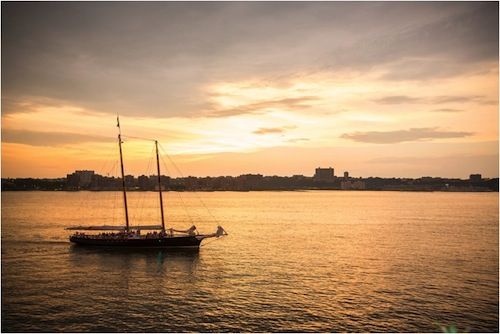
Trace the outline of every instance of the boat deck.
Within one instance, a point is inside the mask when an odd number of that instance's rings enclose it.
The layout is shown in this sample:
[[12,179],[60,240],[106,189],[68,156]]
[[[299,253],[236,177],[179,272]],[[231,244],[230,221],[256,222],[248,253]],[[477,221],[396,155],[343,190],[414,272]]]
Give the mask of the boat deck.
[[168,248],[172,247],[179,248],[198,248],[205,236],[201,235],[157,235],[153,236],[141,235],[120,235],[106,234],[88,235],[79,233],[71,236],[70,241],[78,245],[99,246],[110,246],[133,247],[164,248]]
[[198,234],[146,234],[142,235],[132,234],[107,233],[94,234],[75,233],[71,237],[82,239],[103,240],[154,240],[168,238],[196,237]]

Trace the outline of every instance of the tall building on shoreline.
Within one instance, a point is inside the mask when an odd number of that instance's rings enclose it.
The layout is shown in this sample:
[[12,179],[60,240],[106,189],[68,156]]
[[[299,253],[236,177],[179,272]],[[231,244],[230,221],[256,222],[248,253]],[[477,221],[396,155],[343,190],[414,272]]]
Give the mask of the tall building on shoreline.
[[317,167],[315,171],[314,177],[313,177],[315,181],[333,181],[335,178],[334,172],[334,168],[330,167],[329,168],[325,168]]
[[96,175],[94,171],[90,170],[78,170],[71,174],[67,174],[67,183],[72,187],[79,188],[83,188],[88,187],[91,185],[94,175]]

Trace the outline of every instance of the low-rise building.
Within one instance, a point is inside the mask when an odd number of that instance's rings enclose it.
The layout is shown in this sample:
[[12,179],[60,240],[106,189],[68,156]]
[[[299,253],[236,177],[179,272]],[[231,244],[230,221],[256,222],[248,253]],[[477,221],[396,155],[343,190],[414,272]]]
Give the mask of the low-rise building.
[[341,182],[341,189],[344,190],[362,190],[366,189],[366,185],[364,181],[358,180],[350,180],[344,181],[346,180],[342,181]]

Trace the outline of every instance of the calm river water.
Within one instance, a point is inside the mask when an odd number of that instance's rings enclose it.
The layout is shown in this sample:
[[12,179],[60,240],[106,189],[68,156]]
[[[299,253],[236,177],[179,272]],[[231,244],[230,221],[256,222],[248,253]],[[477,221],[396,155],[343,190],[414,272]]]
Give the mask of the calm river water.
[[[90,332],[125,331],[137,332],[194,331],[278,331],[311,332],[364,331],[440,332],[440,326],[455,325],[459,330],[495,332],[499,331],[498,264],[498,193],[444,193],[308,191],[304,192],[255,192],[167,193],[165,207],[170,227],[187,228],[193,221],[201,232],[214,232],[218,222],[229,232],[228,237],[206,243],[198,252],[126,251],[81,248],[70,245],[64,227],[69,225],[120,224],[124,221],[120,192],[2,192],[2,331],[53,331]],[[129,193],[131,224],[154,224],[159,221],[157,194],[152,192]]]

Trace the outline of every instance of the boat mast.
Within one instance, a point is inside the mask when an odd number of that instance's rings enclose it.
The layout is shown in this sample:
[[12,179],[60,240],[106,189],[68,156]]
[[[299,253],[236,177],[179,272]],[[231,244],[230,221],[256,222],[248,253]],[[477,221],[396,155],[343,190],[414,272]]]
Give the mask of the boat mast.
[[122,182],[123,195],[125,212],[126,227],[126,231],[129,232],[129,225],[128,208],[127,203],[126,188],[124,170],[123,160],[122,149],[121,130],[119,121],[119,117],[117,114],[117,126],[119,130],[118,138],[120,157],[121,170]]
[[158,146],[158,142],[156,139],[155,142],[156,151],[157,167],[158,180],[159,194],[160,204],[161,218],[162,232],[166,231],[165,230],[164,219],[164,213],[162,196],[161,181],[161,177],[159,159]]

